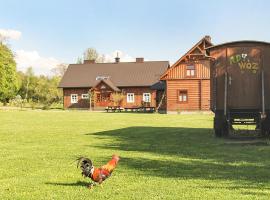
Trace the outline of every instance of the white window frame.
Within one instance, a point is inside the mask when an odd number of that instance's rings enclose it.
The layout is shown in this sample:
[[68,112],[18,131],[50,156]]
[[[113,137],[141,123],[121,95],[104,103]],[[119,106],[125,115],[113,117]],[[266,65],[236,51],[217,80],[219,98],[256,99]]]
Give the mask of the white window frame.
[[83,99],[89,99],[89,94],[85,93],[86,94],[82,94],[81,97]]
[[188,65],[190,66],[186,66],[186,76],[190,77],[194,77],[195,76],[195,72],[196,68],[194,65]]
[[190,76],[195,76],[195,70],[196,69],[190,71]]
[[178,93],[178,101],[182,103],[188,102],[188,91],[186,90],[179,90]]
[[100,75],[96,77],[96,80],[106,80],[110,78],[109,76],[100,76]]
[[[71,99],[71,103],[74,104],[74,103],[78,103],[78,94],[72,94],[70,95]],[[72,98],[74,97],[77,99]]]
[[127,103],[134,103],[135,101],[135,97],[134,93],[127,93]]
[[150,104],[151,100],[151,93],[143,93],[143,102],[149,102]]

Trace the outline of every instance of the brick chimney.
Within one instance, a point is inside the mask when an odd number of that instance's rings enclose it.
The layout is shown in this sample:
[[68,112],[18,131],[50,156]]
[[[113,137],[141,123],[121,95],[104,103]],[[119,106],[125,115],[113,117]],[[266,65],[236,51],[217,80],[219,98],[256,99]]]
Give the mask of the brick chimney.
[[96,63],[94,59],[90,59],[92,60],[84,60],[84,64],[95,64]]
[[144,58],[142,57],[138,58],[136,58],[136,63],[143,63],[144,62]]

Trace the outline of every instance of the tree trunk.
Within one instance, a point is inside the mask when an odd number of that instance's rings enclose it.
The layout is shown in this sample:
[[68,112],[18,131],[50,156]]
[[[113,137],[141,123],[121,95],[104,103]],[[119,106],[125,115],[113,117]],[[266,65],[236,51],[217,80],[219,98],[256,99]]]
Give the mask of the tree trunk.
[[162,105],[164,99],[166,95],[166,91],[164,90],[162,97],[157,107],[156,112],[158,112],[158,111]]

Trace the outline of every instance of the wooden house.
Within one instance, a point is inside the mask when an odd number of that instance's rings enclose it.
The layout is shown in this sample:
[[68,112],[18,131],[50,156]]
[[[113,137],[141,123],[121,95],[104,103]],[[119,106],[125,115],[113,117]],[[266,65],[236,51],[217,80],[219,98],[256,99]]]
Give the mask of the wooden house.
[[175,63],[161,76],[161,80],[166,81],[166,106],[167,112],[174,111],[185,111],[206,110],[210,110],[210,59],[206,55],[205,48],[212,46],[211,39],[209,36],[205,36],[196,44],[184,55]]
[[[169,68],[169,61],[146,61],[142,58],[137,58],[135,62],[120,62],[120,58],[116,58],[114,63],[95,63],[95,61],[85,61],[84,64],[70,64],[58,87],[63,88],[64,104],[64,108],[69,108],[90,109],[90,98],[91,100],[91,108],[96,110],[103,109],[108,106],[137,107],[144,105],[155,107],[159,104],[159,89],[155,87],[158,85],[160,76]],[[113,100],[113,95],[119,93],[121,97],[121,101],[118,103]]]

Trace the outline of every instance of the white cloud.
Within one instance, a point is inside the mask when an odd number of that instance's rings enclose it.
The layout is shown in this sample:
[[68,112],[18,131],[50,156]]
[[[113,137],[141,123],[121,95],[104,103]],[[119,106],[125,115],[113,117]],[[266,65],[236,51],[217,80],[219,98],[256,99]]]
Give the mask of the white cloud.
[[21,36],[22,35],[20,31],[9,29],[0,29],[0,41],[3,41],[11,39],[14,40],[19,40]]
[[[20,71],[26,71],[27,67],[32,67],[33,69],[35,74],[41,75],[51,75],[51,70],[56,66],[62,63],[62,62],[53,57],[43,57],[36,51],[15,50],[15,60],[17,64],[17,69]],[[109,54],[104,54],[105,62],[115,62],[115,57],[118,55],[120,58],[120,62],[134,62],[135,58],[122,51],[118,50],[116,50]]]
[[109,54],[104,54],[105,60],[105,62],[113,62],[115,61],[115,57],[117,57],[117,53],[119,58],[120,56],[120,62],[134,62],[135,60],[135,58],[122,51],[118,50],[116,50],[111,53]]
[[60,61],[52,57],[41,57],[37,51],[32,51],[18,50],[16,51],[15,52],[15,60],[17,64],[17,69],[20,71],[24,71],[29,67],[31,66],[36,74],[50,75],[51,71],[52,68],[61,63]]
[[[51,75],[51,70],[57,65],[61,63],[60,61],[55,58],[51,57],[43,57],[36,51],[16,50],[15,51],[15,60],[17,64],[17,69],[20,71],[25,71],[28,67],[32,67],[34,71],[35,74],[42,75],[40,74],[47,75]],[[22,34],[21,32],[17,30],[7,29],[0,29],[0,42],[4,42],[4,43],[8,40],[19,40]]]

